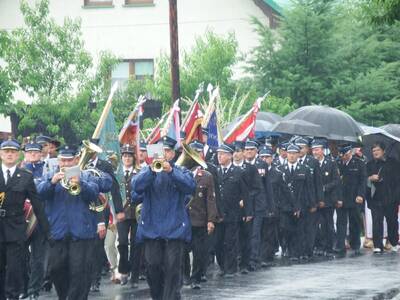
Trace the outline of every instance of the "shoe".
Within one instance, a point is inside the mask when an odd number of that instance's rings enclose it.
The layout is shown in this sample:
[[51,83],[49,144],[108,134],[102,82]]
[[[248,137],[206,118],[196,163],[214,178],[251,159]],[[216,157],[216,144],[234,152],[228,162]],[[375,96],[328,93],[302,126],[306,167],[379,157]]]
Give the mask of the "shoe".
[[248,269],[244,268],[243,267],[240,271],[240,273],[245,275],[249,273]]
[[190,278],[184,278],[183,283],[185,286],[189,286],[191,283],[191,282]]
[[91,288],[90,289],[91,292],[99,292],[100,290],[99,285],[97,284],[92,284]]
[[362,255],[361,251],[359,249],[355,249],[357,250],[354,250],[353,254],[350,256],[354,257],[357,257]]
[[207,282],[207,277],[204,275],[202,275],[200,281],[201,282]]
[[261,262],[261,267],[264,268],[269,268],[274,266],[274,263],[271,261],[267,261],[269,262]]
[[309,258],[306,256],[300,256],[300,262],[303,263],[308,263],[309,262]]
[[224,279],[225,278],[229,279],[234,277],[234,273],[227,273],[224,275]]
[[379,248],[374,248],[373,251],[374,254],[381,254],[382,252],[383,251]]
[[325,253],[324,251],[324,256],[329,259],[333,259],[334,258],[334,254],[330,252],[326,251]]
[[398,252],[399,248],[399,247],[397,244],[396,246],[392,246],[391,251],[394,252]]
[[299,262],[299,258],[295,257],[291,257],[289,258],[292,263],[298,263]]
[[128,275],[124,274],[121,274],[120,281],[120,285],[123,286],[127,284],[128,282]]
[[371,249],[374,247],[372,239],[366,238],[364,241],[363,246],[364,248]]
[[29,296],[29,300],[38,300],[39,298],[39,296],[37,294],[33,294]]
[[139,286],[137,282],[131,282],[131,288],[133,289],[137,289]]
[[143,275],[139,275],[139,280],[144,281],[146,280],[146,276],[142,274]]
[[23,293],[19,295],[19,299],[24,299],[28,298],[28,294],[27,293]]
[[191,288],[197,290],[201,289],[201,287],[200,283],[194,282],[191,284]]
[[387,240],[386,241],[384,248],[386,251],[390,251],[392,247],[391,243]]
[[50,292],[52,288],[52,282],[49,280],[45,280],[42,286],[42,289],[46,292]]

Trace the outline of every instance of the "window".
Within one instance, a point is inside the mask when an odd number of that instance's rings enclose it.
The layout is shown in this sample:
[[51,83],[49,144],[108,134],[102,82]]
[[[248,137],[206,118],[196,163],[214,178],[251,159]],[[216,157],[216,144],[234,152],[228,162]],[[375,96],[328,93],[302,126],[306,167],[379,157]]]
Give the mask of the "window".
[[153,78],[154,72],[154,63],[153,59],[131,59],[129,60],[125,60],[118,64],[113,70],[111,74],[112,84],[117,81],[119,82],[120,86],[125,86],[130,78],[138,80],[142,80],[145,78]]
[[113,5],[113,1],[111,0],[84,0],[84,6],[111,6]]
[[153,4],[154,1],[152,0],[125,0],[125,5],[134,5],[139,4],[137,5],[146,4]]

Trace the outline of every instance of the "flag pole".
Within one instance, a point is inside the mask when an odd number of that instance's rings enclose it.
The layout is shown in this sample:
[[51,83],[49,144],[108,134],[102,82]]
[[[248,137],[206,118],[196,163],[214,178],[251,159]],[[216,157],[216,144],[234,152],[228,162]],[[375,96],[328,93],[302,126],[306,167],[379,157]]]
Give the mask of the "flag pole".
[[95,130],[92,136],[93,139],[95,139],[99,138],[102,127],[103,128],[105,120],[107,117],[111,108],[112,103],[112,99],[114,94],[118,87],[118,82],[116,81],[112,87],[108,98],[106,104],[103,109],[102,113],[98,122]]

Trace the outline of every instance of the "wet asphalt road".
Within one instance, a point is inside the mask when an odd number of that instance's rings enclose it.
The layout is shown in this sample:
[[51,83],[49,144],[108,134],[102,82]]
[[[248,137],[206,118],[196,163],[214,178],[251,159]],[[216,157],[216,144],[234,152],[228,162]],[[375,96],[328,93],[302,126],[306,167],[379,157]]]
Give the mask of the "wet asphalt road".
[[[288,265],[285,261],[278,259],[275,267],[264,269],[244,275],[240,274],[231,279],[224,279],[217,275],[218,268],[216,265],[209,267],[208,282],[203,284],[201,290],[193,290],[186,286],[182,290],[182,299],[190,300],[199,299],[272,299],[276,300],[291,299],[342,299],[346,300],[355,299],[400,299],[400,253],[387,253],[380,255],[374,255],[369,251],[363,249],[363,255],[359,257],[349,257],[327,261],[319,259],[318,261],[305,264]],[[110,299],[114,300],[137,299],[149,299],[149,291],[145,281],[141,281],[138,289],[133,290],[128,286],[122,286],[111,284],[107,277],[103,277],[100,293],[91,293],[89,299]],[[40,299],[57,299],[54,292],[41,294]]]

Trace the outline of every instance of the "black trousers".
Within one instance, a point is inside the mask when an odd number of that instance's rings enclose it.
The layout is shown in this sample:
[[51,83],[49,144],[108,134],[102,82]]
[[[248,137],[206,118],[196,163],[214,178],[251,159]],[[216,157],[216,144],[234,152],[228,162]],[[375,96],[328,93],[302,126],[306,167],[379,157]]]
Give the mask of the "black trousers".
[[274,217],[263,217],[262,220],[261,243],[260,251],[260,255],[261,261],[265,262],[269,262],[273,261],[275,253],[276,248],[277,234],[277,219]]
[[239,222],[223,222],[216,224],[215,233],[215,249],[217,261],[222,271],[227,274],[232,274],[237,272],[238,243],[239,226]]
[[383,249],[383,233],[384,229],[383,224],[384,218],[385,216],[387,224],[388,240],[390,241],[391,245],[396,246],[398,243],[399,238],[398,233],[398,204],[389,204],[387,205],[379,206],[371,208],[373,227],[373,239],[374,247]]
[[332,253],[334,237],[334,223],[333,218],[334,212],[334,208],[327,207],[320,209],[319,208],[317,212],[318,222],[318,229],[316,241],[316,247],[320,250],[324,251],[328,253]]
[[361,237],[360,239],[361,231],[361,227],[362,221],[361,216],[360,207],[343,208],[343,207],[336,210],[337,214],[337,239],[336,248],[341,251],[345,251],[345,242],[347,229],[347,225],[349,222],[350,240],[350,245],[353,250],[359,250],[361,243]]
[[67,299],[74,300],[87,299],[90,285],[91,263],[90,257],[92,250],[93,242],[92,238],[87,240],[76,240],[78,241],[66,240],[56,241],[54,246],[49,248],[49,267],[51,280],[53,281],[58,297],[61,300]]
[[144,248],[147,274],[147,281],[149,285],[152,299],[161,300],[171,300],[180,299],[181,297],[180,293],[182,285],[182,265],[185,241],[179,240],[157,240],[147,239],[144,244]]
[[239,240],[240,258],[240,263],[239,265],[240,269],[245,269],[249,267],[252,247],[251,241],[252,237],[253,225],[253,220],[252,220],[248,222],[242,221],[239,224]]
[[[186,277],[190,277],[192,282],[200,283],[202,276],[206,274],[208,263],[208,238],[207,227],[203,226],[192,226],[192,240],[189,246],[185,248],[184,270],[184,274]],[[193,257],[192,267],[190,264],[190,259],[189,254],[191,250]]]
[[279,226],[281,237],[281,245],[285,252],[286,251],[287,255],[291,257],[299,257],[304,255],[305,235],[305,220],[304,216],[300,216],[300,218],[294,217],[292,213],[288,212],[281,212],[279,220]]
[[136,233],[137,229],[137,224],[136,220],[131,219],[127,219],[117,224],[118,236],[118,249],[120,257],[118,268],[119,273],[124,274],[132,273],[131,280],[133,282],[138,282],[139,275],[140,257],[141,252],[140,245],[135,242]]
[[305,239],[304,250],[304,254],[310,257],[311,256],[313,255],[314,247],[317,233],[318,217],[319,216],[317,212],[312,212],[306,211],[303,216],[305,219],[305,224],[304,235]]
[[41,229],[37,227],[33,232],[30,238],[30,246],[31,250],[30,257],[30,272],[28,288],[28,294],[39,295],[44,279],[45,269],[45,259],[47,248],[47,244],[45,241],[45,237]]
[[104,246],[104,239],[99,239],[101,238],[97,237],[96,238],[92,240],[92,242],[90,246],[90,254],[89,258],[90,270],[90,278],[91,284],[100,284],[101,278],[101,273],[103,268],[108,261],[105,251]]
[[25,241],[18,241],[16,242],[0,242],[0,300],[3,300],[7,298],[14,299],[18,299],[20,294],[24,291],[24,272],[26,271],[25,264]]

